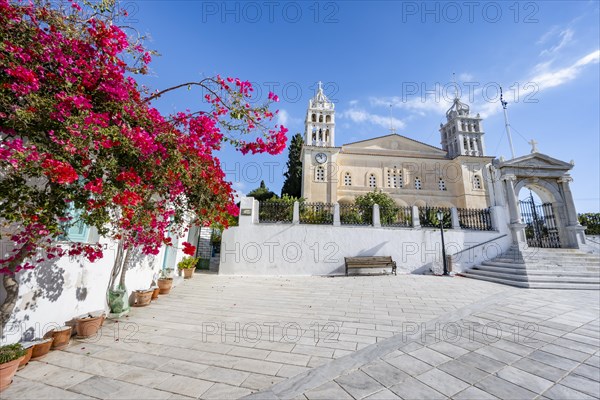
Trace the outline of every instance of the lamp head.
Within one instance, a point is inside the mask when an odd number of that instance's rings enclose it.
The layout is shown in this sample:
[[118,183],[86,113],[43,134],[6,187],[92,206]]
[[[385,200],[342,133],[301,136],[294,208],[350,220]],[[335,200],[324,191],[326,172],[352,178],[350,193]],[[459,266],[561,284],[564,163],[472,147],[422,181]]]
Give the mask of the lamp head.
[[437,213],[437,218],[440,222],[442,220],[444,215],[442,211],[443,210],[438,210]]

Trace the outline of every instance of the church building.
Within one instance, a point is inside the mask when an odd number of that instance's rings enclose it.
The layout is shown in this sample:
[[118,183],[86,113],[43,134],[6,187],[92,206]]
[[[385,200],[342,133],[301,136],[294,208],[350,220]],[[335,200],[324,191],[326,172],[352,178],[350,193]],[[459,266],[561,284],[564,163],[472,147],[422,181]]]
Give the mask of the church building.
[[335,105],[325,96],[320,83],[317,93],[309,102],[305,123],[304,147],[302,153],[303,172],[302,181],[302,196],[307,202],[330,203],[350,203],[357,196],[377,190],[387,193],[401,206],[415,205],[420,206],[474,208],[485,208],[491,205],[488,191],[491,184],[488,175],[490,166],[494,157],[485,155],[484,132],[479,114],[472,115],[468,106],[456,98],[446,114],[446,123],[440,125],[441,149],[398,134],[391,130],[390,134],[374,138],[336,146]]

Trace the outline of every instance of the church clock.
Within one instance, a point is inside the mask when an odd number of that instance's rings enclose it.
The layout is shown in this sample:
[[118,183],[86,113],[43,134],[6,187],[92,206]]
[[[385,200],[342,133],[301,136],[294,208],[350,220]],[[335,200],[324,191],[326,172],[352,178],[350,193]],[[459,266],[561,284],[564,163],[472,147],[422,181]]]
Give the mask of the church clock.
[[315,161],[320,164],[322,164],[326,162],[327,160],[327,155],[324,153],[317,153],[315,156]]

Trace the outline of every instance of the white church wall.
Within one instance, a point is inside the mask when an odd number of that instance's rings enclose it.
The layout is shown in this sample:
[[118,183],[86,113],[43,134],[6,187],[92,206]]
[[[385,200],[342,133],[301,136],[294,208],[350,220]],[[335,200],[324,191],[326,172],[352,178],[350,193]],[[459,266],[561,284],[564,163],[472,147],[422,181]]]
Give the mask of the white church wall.
[[[100,237],[99,243],[106,245],[103,258],[93,263],[80,259],[60,258],[54,262],[37,265],[35,269],[18,272],[16,277],[20,283],[18,298],[14,312],[0,340],[0,344],[8,344],[40,337],[53,328],[64,325],[75,317],[97,311],[108,311],[106,295],[117,247],[115,242]],[[126,281],[129,297],[133,302],[133,291],[140,289],[148,289],[162,267],[165,254],[164,246],[157,256],[140,257],[127,272]],[[176,263],[180,261],[184,255],[181,249],[172,248],[174,263],[165,266],[176,269]],[[6,293],[2,285],[0,285],[0,303],[5,299]],[[174,278],[174,286],[181,280]]]
[[[407,273],[424,272],[432,262],[441,262],[441,238],[439,229],[429,228],[377,228],[369,226],[345,226],[290,224],[265,224],[247,223],[251,216],[245,216],[238,227],[229,228],[223,233],[219,273],[225,275],[330,275],[345,274],[344,257],[363,256],[391,256],[398,263],[398,273]],[[497,231],[477,231],[454,229],[445,230],[445,242],[448,255],[464,251],[456,257],[453,267],[455,272],[459,272],[485,260],[493,258],[510,248],[511,241],[503,208],[494,207],[493,214]],[[253,199],[243,198],[241,208],[250,207]],[[479,246],[472,250],[462,251],[485,241],[492,241],[484,246]]]

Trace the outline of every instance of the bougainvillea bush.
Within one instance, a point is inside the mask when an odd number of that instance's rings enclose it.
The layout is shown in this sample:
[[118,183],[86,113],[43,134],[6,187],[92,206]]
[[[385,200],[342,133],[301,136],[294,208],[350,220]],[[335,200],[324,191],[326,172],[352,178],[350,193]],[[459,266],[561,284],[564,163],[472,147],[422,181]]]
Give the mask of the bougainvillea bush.
[[[237,211],[230,186],[214,153],[226,142],[244,153],[280,153],[285,147],[287,129],[273,124],[274,113],[268,108],[278,97],[272,93],[265,104],[251,106],[252,85],[237,78],[217,76],[154,92],[137,84],[134,76],[147,73],[152,55],[137,37],[131,38],[113,22],[114,7],[105,0],[94,6],[71,3],[50,3],[0,0],[0,217],[2,239],[12,242],[13,250],[2,256],[0,269],[8,296],[1,309],[2,327],[6,324],[18,295],[18,283],[13,274],[61,256],[83,256],[92,261],[102,257],[102,248],[95,244],[64,242],[65,231],[74,224],[83,223],[97,228],[99,233],[120,242],[120,257],[134,249],[145,254],[157,254],[163,245],[170,245],[169,233],[182,235],[190,222],[226,224]],[[202,109],[164,115],[152,106],[152,101],[177,89],[203,87]],[[193,246],[185,244],[186,253],[193,253]]]

